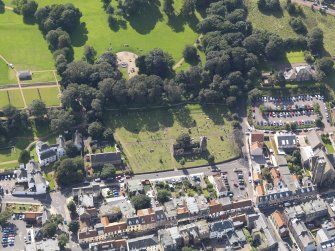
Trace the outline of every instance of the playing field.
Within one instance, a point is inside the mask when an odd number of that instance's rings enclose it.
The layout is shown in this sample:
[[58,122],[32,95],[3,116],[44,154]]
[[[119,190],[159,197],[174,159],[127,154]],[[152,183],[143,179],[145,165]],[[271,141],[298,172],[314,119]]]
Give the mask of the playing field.
[[[81,20],[83,24],[72,36],[73,45],[75,50],[75,57],[78,59],[82,57],[83,49],[84,45],[92,45],[97,51],[99,55],[111,47],[114,52],[125,51],[130,51],[141,54],[155,48],[161,48],[171,54],[177,62],[182,56],[182,52],[186,44],[193,44],[199,35],[195,31],[195,27],[201,17],[197,12],[196,17],[185,20],[179,16],[169,20],[162,10],[163,6],[163,1],[150,1],[151,3],[140,16],[121,21],[115,27],[109,27],[108,20],[108,16],[104,11],[102,1],[98,0],[90,0],[86,1],[80,0],[71,0],[70,2],[80,9],[83,14]],[[40,5],[48,5],[58,3],[68,3],[70,0],[38,0]],[[181,7],[182,0],[175,0],[175,8],[177,15]],[[112,1],[112,5],[116,7],[117,1]]]
[[[24,24],[22,16],[16,14],[9,10],[5,10],[4,14],[0,14],[0,31],[1,35],[0,44],[0,54],[7,60],[14,65],[17,70],[47,70],[54,69],[54,61],[51,53],[48,48],[47,44],[36,24]],[[0,76],[3,74],[7,74],[8,70],[0,73]],[[3,71],[3,67],[0,66],[0,70]],[[2,77],[0,77],[0,81],[1,82]]]
[[[286,0],[280,0],[283,12],[264,14],[260,12],[257,6],[257,1],[253,0],[247,0],[246,3],[249,12],[248,15],[248,20],[252,22],[254,28],[258,29],[267,30],[279,34],[282,38],[297,37],[298,35],[294,32],[289,24],[290,16],[285,8],[286,4]],[[309,8],[301,6],[304,14],[302,18],[308,30],[309,30],[315,27],[318,27],[322,29],[324,33],[324,46],[326,50],[329,54],[334,55],[335,53],[335,47],[333,46],[335,38],[335,17],[328,15],[321,14],[318,10],[314,12]]]
[[[27,105],[32,104],[30,103],[34,100],[40,99],[44,101],[47,107],[54,106],[59,106],[60,104],[59,95],[59,91],[57,87],[42,87],[40,88],[24,88],[22,89],[25,100]],[[10,104],[18,108],[24,108],[24,104],[23,99],[21,93],[19,89],[15,89],[1,90],[0,88],[0,109],[5,106],[9,104]]]
[[[225,108],[218,106],[210,106],[202,107],[199,105],[188,105],[170,109],[157,109],[148,111],[134,112],[110,112],[106,123],[115,130],[115,138],[121,142],[123,149],[134,172],[137,173],[195,166],[200,165],[204,165],[208,163],[207,158],[210,153],[215,157],[215,162],[219,162],[236,156],[240,153],[235,145],[232,136],[232,128],[230,122],[225,119]],[[175,140],[181,133],[189,133],[195,141],[199,141],[200,136],[208,136],[208,153],[199,156],[185,157],[186,165],[182,165],[172,156],[172,146],[175,142]]]

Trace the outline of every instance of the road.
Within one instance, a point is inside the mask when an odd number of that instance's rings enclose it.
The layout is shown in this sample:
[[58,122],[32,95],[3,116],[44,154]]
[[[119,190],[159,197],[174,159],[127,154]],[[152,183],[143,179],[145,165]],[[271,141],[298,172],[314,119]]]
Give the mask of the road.
[[[312,8],[313,2],[308,1],[304,0],[292,0],[293,3],[298,3],[296,4],[302,5],[307,7]],[[330,15],[335,16],[335,10],[330,8],[325,12]],[[319,5],[315,6],[314,7],[315,10],[320,10],[321,6]]]
[[134,175],[134,179],[147,180],[145,179],[152,180],[165,178],[172,177],[176,177],[186,175],[194,175],[202,173],[207,174],[212,174],[212,168],[217,168],[221,170],[221,171],[237,169],[246,168],[246,164],[244,160],[241,158],[240,159],[225,163],[221,164],[216,164],[218,165],[200,167],[188,169],[184,169],[176,171],[175,170],[171,171],[162,172],[147,174],[142,174]]

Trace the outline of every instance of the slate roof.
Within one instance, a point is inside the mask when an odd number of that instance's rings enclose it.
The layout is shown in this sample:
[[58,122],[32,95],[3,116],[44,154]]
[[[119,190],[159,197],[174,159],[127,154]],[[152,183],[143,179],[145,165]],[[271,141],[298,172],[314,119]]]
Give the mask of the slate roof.
[[128,247],[130,251],[145,250],[147,250],[149,246],[150,247],[158,245],[158,239],[153,235],[146,235],[148,236],[144,236],[128,240]]
[[215,222],[209,224],[210,230],[212,232],[220,232],[227,231],[229,229],[234,229],[234,226],[233,221],[229,220],[224,220]]
[[52,149],[48,149],[43,151],[40,153],[40,159],[43,160],[50,158],[50,157],[57,156],[56,152]]
[[104,153],[90,154],[91,162],[93,164],[105,163],[109,163],[114,162],[121,161],[121,153],[119,152],[111,152],[109,153]]

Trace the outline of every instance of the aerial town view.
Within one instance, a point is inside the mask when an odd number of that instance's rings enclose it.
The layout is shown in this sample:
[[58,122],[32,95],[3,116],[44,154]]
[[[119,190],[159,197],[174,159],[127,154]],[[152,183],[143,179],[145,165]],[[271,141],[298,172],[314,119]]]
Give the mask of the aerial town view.
[[335,0],[0,0],[0,251],[217,251],[221,250],[262,251],[335,251]]

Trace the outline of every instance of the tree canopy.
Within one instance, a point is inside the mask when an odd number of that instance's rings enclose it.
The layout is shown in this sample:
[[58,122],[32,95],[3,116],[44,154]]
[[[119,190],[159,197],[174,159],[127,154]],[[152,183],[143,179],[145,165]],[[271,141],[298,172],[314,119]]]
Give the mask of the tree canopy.
[[83,160],[79,157],[75,158],[66,158],[56,162],[54,165],[55,171],[55,178],[58,184],[58,185],[66,187],[67,186],[75,184],[83,181],[84,177],[84,164]]
[[143,194],[141,194],[139,195],[133,196],[131,199],[131,201],[135,209],[138,210],[149,208],[151,207],[151,199],[147,196]]

